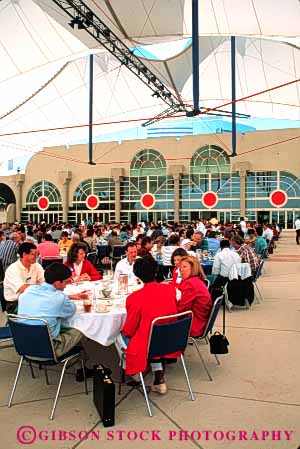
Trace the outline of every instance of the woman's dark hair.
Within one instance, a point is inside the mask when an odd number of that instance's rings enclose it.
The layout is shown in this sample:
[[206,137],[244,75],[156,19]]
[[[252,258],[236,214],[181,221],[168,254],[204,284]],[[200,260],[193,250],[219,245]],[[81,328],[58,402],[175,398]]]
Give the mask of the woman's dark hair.
[[67,231],[62,231],[61,235],[61,239],[63,237],[67,237],[67,239],[69,235]]
[[151,237],[147,236],[146,236],[142,238],[141,245],[142,247],[146,247],[144,246],[148,243],[152,243]]
[[194,233],[194,230],[192,229],[188,229],[186,233],[186,238],[189,239],[191,238]]
[[181,229],[179,232],[179,237],[183,237],[182,236],[186,231],[186,229]]
[[46,235],[45,233],[44,240],[47,241],[53,241],[52,235],[47,233]]
[[253,235],[255,235],[255,230],[251,228],[249,230],[248,228],[247,234],[248,232],[248,236]]
[[140,279],[142,282],[146,283],[153,282],[155,279],[158,267],[157,263],[152,256],[146,256],[136,260],[133,267],[133,271],[136,277]]
[[179,236],[176,234],[172,234],[169,238],[169,244],[170,246],[179,244],[180,240]]
[[93,237],[94,233],[94,230],[92,228],[88,228],[86,232],[87,237]]
[[52,285],[54,282],[59,281],[61,282],[71,277],[72,273],[69,267],[60,263],[51,263],[45,270],[44,274],[45,282]]
[[176,256],[181,256],[183,257],[188,255],[187,251],[182,248],[177,248],[177,249],[173,251],[171,258],[171,265],[175,265],[174,260]]
[[36,249],[37,249],[36,245],[35,245],[32,243],[28,242],[24,242],[19,246],[18,253],[20,256],[20,258],[22,258],[24,253],[28,255],[29,253],[30,255],[31,250]]
[[70,248],[67,254],[67,261],[69,264],[73,264],[77,259],[78,253],[80,249],[83,249],[86,255],[87,251],[87,249],[85,244],[81,243],[73,243]]

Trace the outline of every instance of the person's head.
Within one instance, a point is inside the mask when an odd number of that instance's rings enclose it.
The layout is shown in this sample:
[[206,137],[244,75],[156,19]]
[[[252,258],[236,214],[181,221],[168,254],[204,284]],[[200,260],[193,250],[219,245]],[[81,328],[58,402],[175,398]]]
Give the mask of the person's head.
[[224,239],[231,240],[231,239],[233,235],[232,231],[228,229],[225,229],[224,232]]
[[258,237],[259,235],[259,237],[263,235],[263,228],[259,226],[259,227],[256,228],[256,233]]
[[186,237],[187,239],[191,239],[194,233],[194,230],[192,229],[188,229],[186,233]]
[[141,243],[141,247],[147,250],[148,251],[150,251],[153,245],[151,238],[149,236],[145,236],[144,238],[143,236]]
[[251,237],[255,236],[255,230],[253,228],[249,228],[247,231],[249,238],[251,235]]
[[3,231],[0,231],[0,241],[5,241],[6,239],[5,235]]
[[230,248],[230,241],[226,239],[222,239],[220,242],[220,249],[223,250],[225,248]]
[[70,248],[67,255],[67,259],[68,263],[72,264],[75,263],[79,264],[80,263],[85,259],[86,255],[86,245],[81,243],[73,243]]
[[64,242],[68,240],[68,233],[67,231],[63,231],[61,234],[61,238]]
[[239,235],[238,234],[233,236],[232,235],[231,241],[231,245],[232,245],[234,249],[239,249],[242,244],[243,246],[244,242],[243,238]]
[[142,235],[144,234],[140,234],[138,235],[137,235],[136,239],[136,243],[135,241],[138,251],[141,248],[142,240],[144,236]]
[[169,245],[172,246],[179,246],[180,243],[180,239],[178,234],[172,234],[169,238]]
[[211,230],[212,231],[208,231],[210,232],[209,238],[216,238],[216,232]]
[[126,244],[125,249],[126,255],[129,262],[129,263],[133,263],[136,259],[137,255],[137,247],[135,243],[134,242],[130,242]]
[[43,238],[44,241],[53,241],[53,239],[51,235],[52,234],[45,234]]
[[185,239],[186,237],[186,231],[187,233],[186,229],[181,229],[179,232],[179,236],[180,238]]
[[20,245],[18,249],[18,253],[20,257],[20,259],[24,265],[34,264],[36,262],[37,254],[37,247],[33,243],[27,242],[25,242]]
[[82,235],[80,232],[74,232],[72,238],[73,243],[79,243],[81,241]]
[[155,240],[156,246],[157,244],[157,249],[159,249],[163,247],[166,240],[167,239],[163,236],[158,236]]
[[158,265],[151,255],[137,259],[133,267],[133,272],[137,278],[138,278],[144,283],[149,283],[154,281],[158,267]]
[[199,231],[197,231],[197,232],[193,234],[192,240],[195,242],[196,242],[197,245],[201,245],[203,238],[203,233]]
[[188,255],[187,251],[182,248],[178,248],[174,251],[173,252],[171,258],[171,265],[177,266],[180,264],[181,260],[183,257]]
[[86,232],[86,236],[89,237],[93,237],[94,233],[94,230],[90,228],[88,228]]
[[52,285],[57,290],[63,291],[67,285],[71,283],[71,279],[72,273],[69,267],[60,263],[51,263],[45,270],[44,274],[45,282]]
[[186,256],[181,259],[180,265],[180,269],[181,275],[183,280],[188,279],[188,278],[197,276],[202,278],[202,273],[199,260],[196,257],[192,256]]
[[244,221],[244,217],[240,217],[240,221]]

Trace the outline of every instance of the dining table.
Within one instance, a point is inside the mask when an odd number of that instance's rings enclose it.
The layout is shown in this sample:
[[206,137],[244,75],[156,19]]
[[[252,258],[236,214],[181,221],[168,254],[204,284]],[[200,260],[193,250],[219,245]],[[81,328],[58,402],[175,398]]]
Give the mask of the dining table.
[[[65,292],[68,295],[86,292],[92,304],[90,312],[85,311],[84,300],[76,300],[76,313],[70,318],[63,320],[63,325],[77,329],[88,338],[104,346],[109,346],[115,342],[117,336],[120,332],[125,322],[126,316],[126,310],[125,306],[126,298],[131,292],[142,287],[136,284],[128,286],[128,291],[118,292],[118,283],[112,280],[104,280],[98,281],[87,281],[70,284],[66,287]],[[103,296],[103,290],[112,290],[107,298]]]

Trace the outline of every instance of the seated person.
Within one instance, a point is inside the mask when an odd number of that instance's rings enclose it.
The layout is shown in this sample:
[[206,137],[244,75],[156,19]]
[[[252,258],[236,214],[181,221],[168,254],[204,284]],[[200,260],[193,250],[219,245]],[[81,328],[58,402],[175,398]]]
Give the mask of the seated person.
[[88,228],[86,231],[86,236],[84,239],[85,243],[87,243],[88,244],[91,251],[96,251],[97,241],[96,237],[95,236],[94,229],[92,228]]
[[60,253],[62,250],[66,254],[71,246],[72,246],[73,242],[73,241],[69,239],[69,235],[67,231],[63,231],[61,234],[61,239],[58,243]]
[[184,256],[188,256],[188,253],[182,248],[178,248],[172,253],[171,260],[171,265],[175,267],[173,270],[172,277],[172,284],[175,285],[180,283],[182,279],[180,271],[180,263],[182,259]]
[[180,239],[178,234],[171,234],[169,238],[169,245],[162,248],[162,258],[163,264],[164,266],[168,266],[172,265],[171,262],[171,257],[174,251],[180,247]]
[[254,249],[256,254],[261,256],[268,245],[266,240],[263,236],[263,228],[261,227],[257,227],[256,230],[257,237],[255,241]]
[[208,248],[208,243],[206,238],[204,238],[204,236],[202,232],[198,231],[192,235],[191,241],[188,248],[184,248],[190,251],[196,252],[197,249],[200,249],[204,251],[206,250],[207,252]]
[[255,243],[256,239],[255,230],[251,228],[248,228],[247,231],[247,237],[244,238],[245,243],[249,245],[253,248],[255,247]]
[[[160,284],[155,281],[156,273],[158,266],[152,256],[148,256],[136,260],[133,268],[135,276],[141,280],[144,284],[143,288],[131,294],[127,297],[126,303],[127,317],[121,333],[117,338],[115,345],[120,355],[120,357],[125,349],[126,361],[126,374],[133,375],[146,370],[148,362],[147,358],[148,340],[152,321],[157,317],[176,314],[176,301],[175,290],[173,286],[164,284]],[[154,383],[151,390],[162,394],[167,393],[167,386],[165,381],[162,363],[158,361],[157,363],[151,363],[151,367],[154,374]],[[174,358],[174,355],[169,356]]]
[[53,242],[53,238],[52,238],[51,234],[45,234],[42,239],[42,243],[40,243],[37,247],[38,252],[41,259],[41,260],[48,257],[56,258],[60,258],[60,253],[58,244]]
[[[162,259],[162,254],[166,239],[164,236],[158,236],[155,240],[151,250],[150,252],[154,259],[157,260],[157,261]],[[150,237],[152,238],[151,235]]]
[[143,237],[141,241],[141,246],[139,250],[138,248],[138,256],[141,257],[147,256],[151,256],[151,251],[153,244],[151,237],[146,236],[144,237]]
[[252,276],[255,276],[256,271],[258,267],[259,263],[257,256],[253,248],[245,243],[242,237],[238,235],[234,235],[231,240],[231,244],[241,258],[242,263],[249,263],[250,265]]
[[[64,292],[65,287],[72,281],[72,273],[70,268],[60,263],[53,263],[46,268],[45,273],[45,282],[41,285],[33,285],[22,294],[19,299],[18,314],[36,318],[40,318],[45,319],[48,323],[55,350],[56,356],[59,357],[66,353],[81,342],[84,337],[80,331],[76,329],[62,326],[62,319],[70,318],[76,313],[76,304],[69,298],[76,299],[85,299],[87,296],[85,292],[67,297]],[[92,374],[90,368],[85,368],[88,376]]]
[[90,261],[86,259],[86,246],[81,243],[74,243],[70,248],[67,255],[67,260],[64,264],[72,270],[72,276],[74,281],[93,281],[100,280],[101,276],[94,266]]
[[220,248],[220,242],[216,237],[216,232],[214,231],[210,231],[209,236],[207,236],[208,250],[208,251],[212,251],[215,255],[217,253]]
[[213,263],[212,274],[217,276],[213,284],[214,287],[219,287],[224,286],[228,282],[229,278],[229,273],[231,268],[233,264],[241,263],[241,257],[234,251],[230,250],[230,241],[223,239],[220,243],[220,247],[221,251],[216,254]]
[[177,304],[178,313],[186,311],[192,310],[193,314],[193,320],[190,335],[194,337],[200,336],[203,332],[208,321],[212,306],[212,302],[210,294],[206,286],[203,281],[205,278],[199,262],[197,258],[193,256],[184,256],[180,263],[180,270],[182,279],[181,283],[177,286],[181,293],[181,297]]
[[18,302],[19,295],[25,291],[30,285],[41,284],[44,280],[44,270],[40,264],[36,263],[37,255],[37,248],[33,243],[25,242],[19,246],[18,252],[20,259],[10,265],[5,272],[4,283],[4,295],[5,299],[8,303],[6,309],[9,313],[15,313]]
[[114,277],[115,281],[119,279],[120,274],[127,274],[130,281],[136,281],[136,277],[133,272],[133,267],[137,257],[137,248],[135,243],[134,242],[130,242],[126,244],[125,249],[126,258],[121,259],[117,264],[115,270]]

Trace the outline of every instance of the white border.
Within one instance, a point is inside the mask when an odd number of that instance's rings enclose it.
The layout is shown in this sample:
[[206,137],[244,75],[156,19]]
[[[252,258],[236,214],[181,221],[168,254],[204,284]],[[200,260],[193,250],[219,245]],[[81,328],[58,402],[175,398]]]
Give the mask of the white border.
[[[206,207],[208,209],[212,209],[212,208],[216,207],[216,204],[217,206],[219,200],[218,196],[215,192],[211,191],[206,191],[208,192],[204,192],[201,198],[201,201],[204,207]],[[216,202],[211,206],[206,205],[203,200],[204,196],[208,194],[212,194],[215,195],[216,199]]]
[[[270,193],[269,200],[272,206],[275,207],[280,208],[285,206],[288,200],[288,196],[286,192],[280,189],[275,189],[277,190],[274,190]],[[285,196],[285,202],[280,205],[278,205],[274,203],[273,202],[271,198],[271,197],[274,193],[278,193],[276,192],[280,192],[284,194]]]
[[[151,193],[150,192],[143,194],[140,200],[141,205],[143,208],[148,210],[154,207],[156,202],[155,196]],[[150,207],[146,207],[143,203],[143,198],[148,195],[152,196],[154,202],[153,203]]]
[[[98,197],[96,195],[92,194],[88,196],[87,197],[85,203],[87,208],[90,210],[94,210],[98,208],[100,202]],[[88,204],[89,197],[90,199],[91,197],[96,198],[97,198],[97,205],[94,207],[90,207]]]

